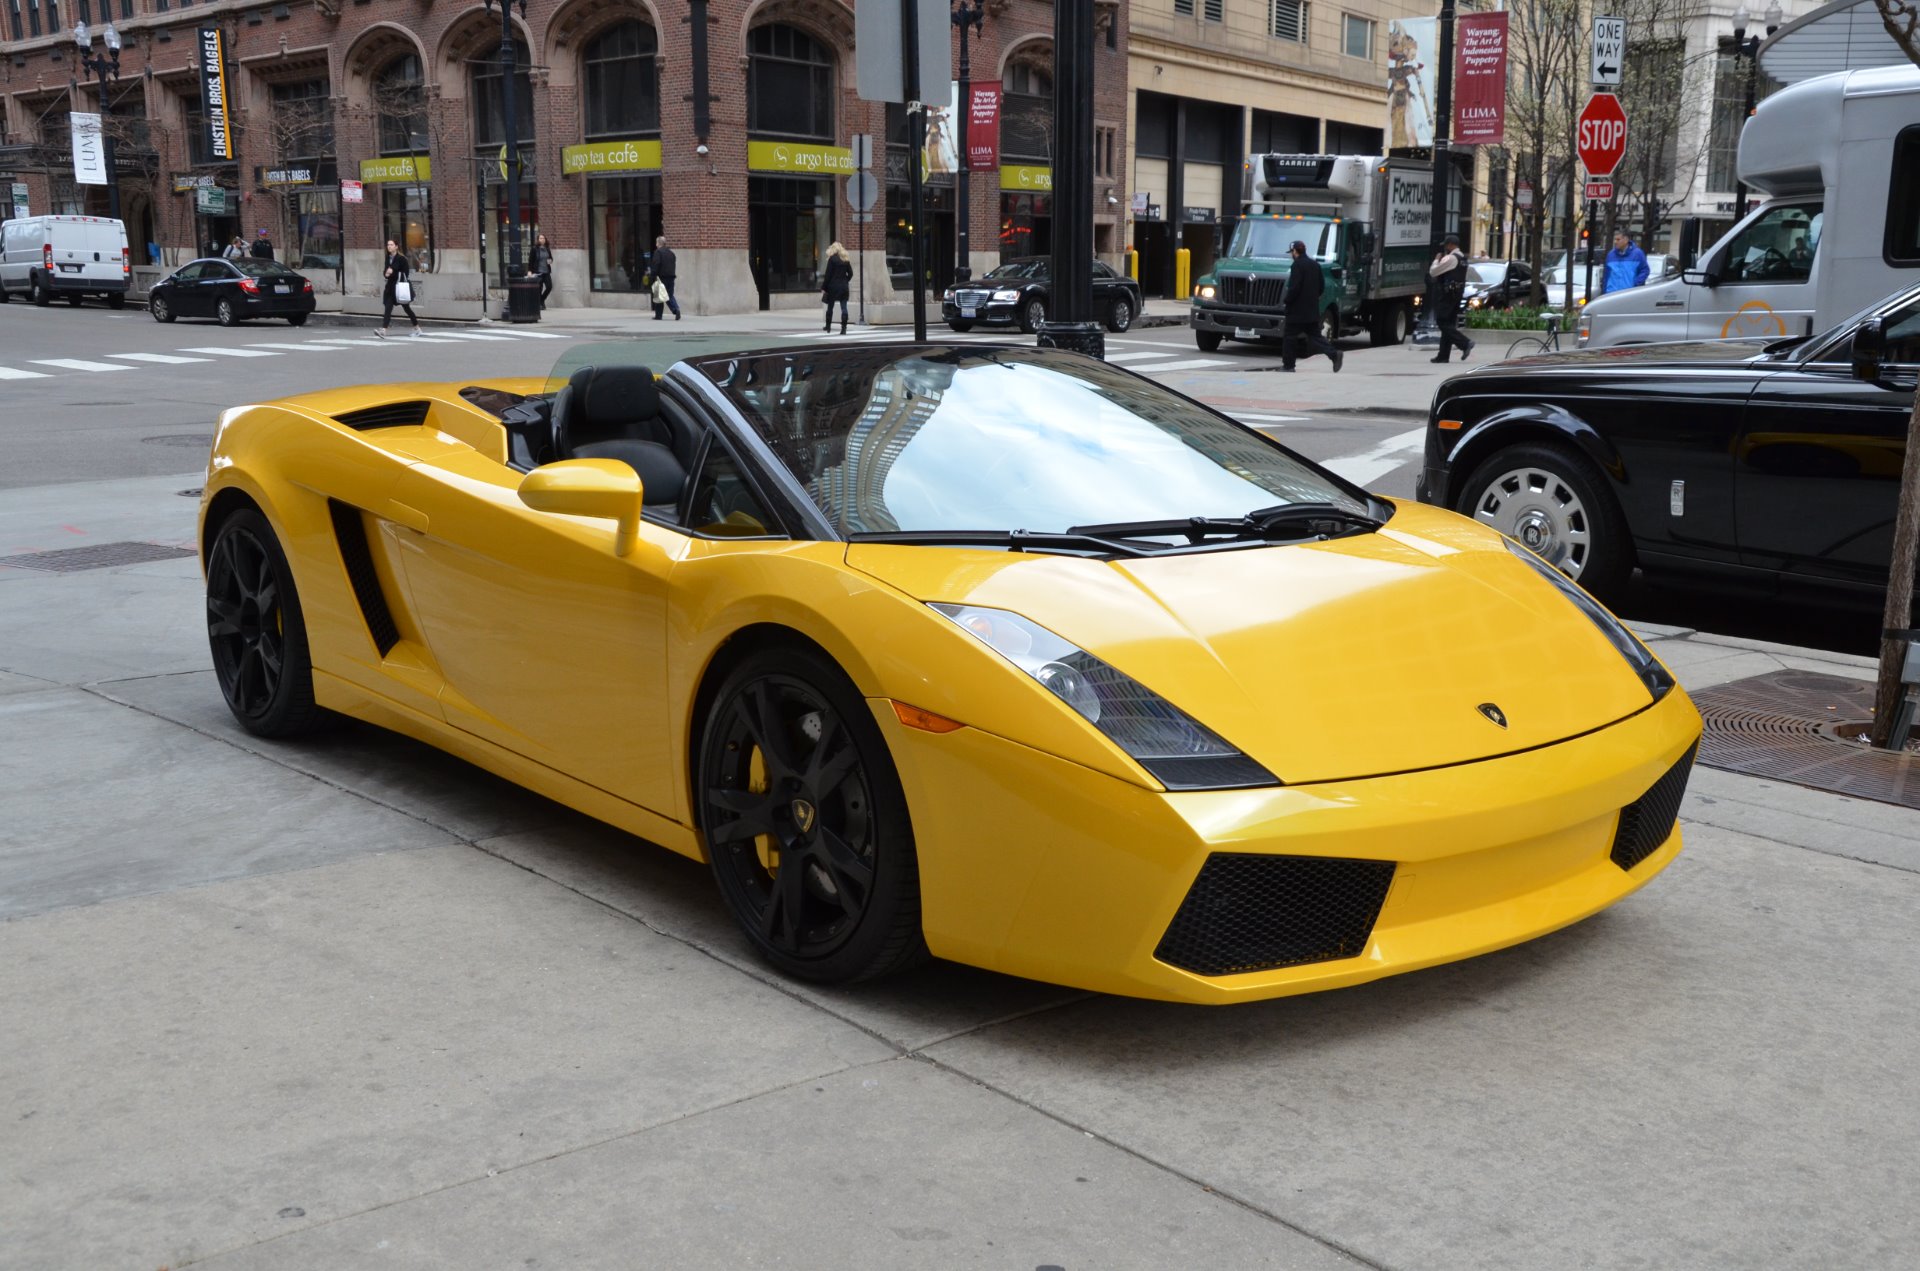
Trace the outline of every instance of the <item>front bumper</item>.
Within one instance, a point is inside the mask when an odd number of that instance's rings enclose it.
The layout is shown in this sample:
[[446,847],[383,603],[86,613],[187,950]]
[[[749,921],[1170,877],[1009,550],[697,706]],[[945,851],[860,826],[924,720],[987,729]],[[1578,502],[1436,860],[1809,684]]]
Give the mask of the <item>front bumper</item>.
[[[1699,714],[1678,688],[1648,710],[1595,733],[1525,753],[1429,771],[1309,786],[1171,794],[1145,790],[971,728],[937,736],[904,728],[884,701],[874,704],[914,812],[926,940],[936,955],[1002,972],[1108,993],[1199,1003],[1248,1001],[1351,985],[1516,944],[1587,917],[1639,888],[1673,859],[1682,846],[1678,824],[1629,869],[1610,859],[1622,810],[1650,793],[1689,753],[1702,731]],[[1200,974],[1161,960],[1169,932],[1204,868],[1220,854],[1392,863],[1377,914],[1352,956],[1241,973]]]
[[970,317],[964,315],[960,307],[951,302],[942,300],[942,319],[947,322],[963,321],[984,325],[1012,325],[1018,322],[1018,303],[984,305],[975,307],[975,315]]
[[1277,339],[1284,335],[1285,322],[1282,314],[1194,304],[1190,309],[1190,326],[1197,331],[1217,333],[1229,337],[1244,339],[1270,338]]

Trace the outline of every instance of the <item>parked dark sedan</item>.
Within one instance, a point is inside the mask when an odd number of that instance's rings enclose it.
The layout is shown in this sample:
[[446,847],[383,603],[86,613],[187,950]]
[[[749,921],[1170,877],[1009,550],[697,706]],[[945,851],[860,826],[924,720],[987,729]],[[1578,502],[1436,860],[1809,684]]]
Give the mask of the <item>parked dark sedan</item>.
[[1539,356],[1482,368],[1447,381],[1434,396],[1417,498],[1479,518],[1531,548],[1602,598],[1616,594],[1636,565],[1648,575],[1687,575],[1760,585],[1811,584],[1876,603],[1887,582],[1893,522],[1920,359],[1920,288],[1916,286],[1818,336],[1763,344],[1746,341],[1652,345]]
[[1528,265],[1520,261],[1472,261],[1468,267],[1468,278],[1462,302],[1467,309],[1504,309],[1525,301],[1530,296],[1532,274]]
[[211,317],[225,327],[255,317],[283,318],[292,326],[302,326],[316,307],[312,282],[278,262],[248,258],[237,260],[207,258],[189,262],[158,283],[148,293],[149,312],[157,322],[171,322],[180,317]]
[[[1034,333],[1047,318],[1050,302],[1050,257],[1038,256],[1011,259],[977,280],[947,288],[942,297],[942,317],[954,331],[965,332],[977,325],[1018,325],[1023,332]],[[1144,306],[1143,293],[1138,283],[1096,260],[1092,265],[1095,316],[1114,334],[1127,331]]]

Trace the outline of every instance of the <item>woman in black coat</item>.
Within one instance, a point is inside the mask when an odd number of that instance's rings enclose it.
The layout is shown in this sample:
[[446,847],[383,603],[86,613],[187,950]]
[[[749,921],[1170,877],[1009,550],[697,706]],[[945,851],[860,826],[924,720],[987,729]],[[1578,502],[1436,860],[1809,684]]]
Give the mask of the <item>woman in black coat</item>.
[[[411,307],[410,262],[395,240],[389,239],[386,244],[387,257],[384,271],[383,306],[383,325],[374,332],[377,337],[385,338],[396,303],[403,309],[412,325],[411,335],[417,338],[421,334],[419,321]],[[401,282],[408,283],[408,300],[397,300],[396,289]]]
[[854,272],[845,248],[836,240],[827,249],[827,261],[823,282],[823,298],[826,308],[826,320],[822,330],[831,331],[833,307],[837,301],[840,306],[841,335],[847,332],[850,285]]

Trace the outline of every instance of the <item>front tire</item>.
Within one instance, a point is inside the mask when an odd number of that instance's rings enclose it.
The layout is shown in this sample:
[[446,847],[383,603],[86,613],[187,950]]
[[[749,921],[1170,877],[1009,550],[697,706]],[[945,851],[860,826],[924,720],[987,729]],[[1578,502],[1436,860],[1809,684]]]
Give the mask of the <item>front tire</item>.
[[1108,331],[1115,334],[1122,334],[1131,328],[1134,317],[1134,309],[1130,298],[1124,294],[1115,297],[1111,303],[1105,323]]
[[957,333],[965,333],[970,331],[974,328],[975,322],[968,320],[959,320],[955,321],[949,321],[947,324],[951,330]]
[[1019,322],[1022,331],[1029,334],[1037,333],[1040,327],[1047,320],[1047,308],[1044,300],[1036,297],[1022,303]]
[[163,296],[152,296],[149,300],[149,312],[155,321],[161,323],[171,323],[175,321],[175,315],[171,309],[168,300]]
[[1330,307],[1323,312],[1320,325],[1320,335],[1330,344],[1336,344],[1341,334],[1341,326],[1338,308]]
[[239,317],[231,300],[223,297],[216,305],[215,316],[218,324],[224,327],[231,327],[237,325]]
[[1195,337],[1196,346],[1202,352],[1210,353],[1218,351],[1222,344],[1223,336],[1218,332],[1195,330]]
[[716,882],[728,909],[760,956],[786,975],[822,982],[854,982],[891,974],[924,960],[916,851],[906,802],[880,730],[859,690],[831,660],[812,650],[784,645],[750,654],[727,675],[714,697],[703,728],[698,772],[699,816]]
[[1601,473],[1589,460],[1566,446],[1526,442],[1498,451],[1480,464],[1464,486],[1458,510],[1520,542],[1598,597],[1617,594],[1632,569],[1631,547],[1625,522]]
[[244,729],[258,736],[280,738],[312,731],[325,715],[315,703],[309,646],[291,568],[268,521],[258,510],[245,507],[221,524],[208,556],[206,612],[209,640],[216,674],[229,709]]

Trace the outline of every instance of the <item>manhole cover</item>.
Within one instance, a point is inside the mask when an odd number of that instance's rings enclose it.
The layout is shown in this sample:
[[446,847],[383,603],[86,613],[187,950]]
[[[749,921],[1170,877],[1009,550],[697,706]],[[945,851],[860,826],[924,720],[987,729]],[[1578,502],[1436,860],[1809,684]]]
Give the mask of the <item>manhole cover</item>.
[[74,572],[195,556],[193,549],[141,542],[99,544],[0,557],[0,568],[8,566],[54,572]]
[[1920,808],[1920,756],[1876,751],[1850,738],[1848,725],[1871,719],[1875,687],[1872,682],[1797,670],[1783,670],[1707,689],[1692,695],[1706,723],[1698,761],[1715,768],[1773,778],[1849,796]]
[[193,487],[176,492],[180,497],[201,498],[204,493],[204,487]]
[[197,449],[210,450],[213,439],[211,435],[199,434],[166,434],[146,437],[142,439],[143,443],[168,446],[188,447]]

